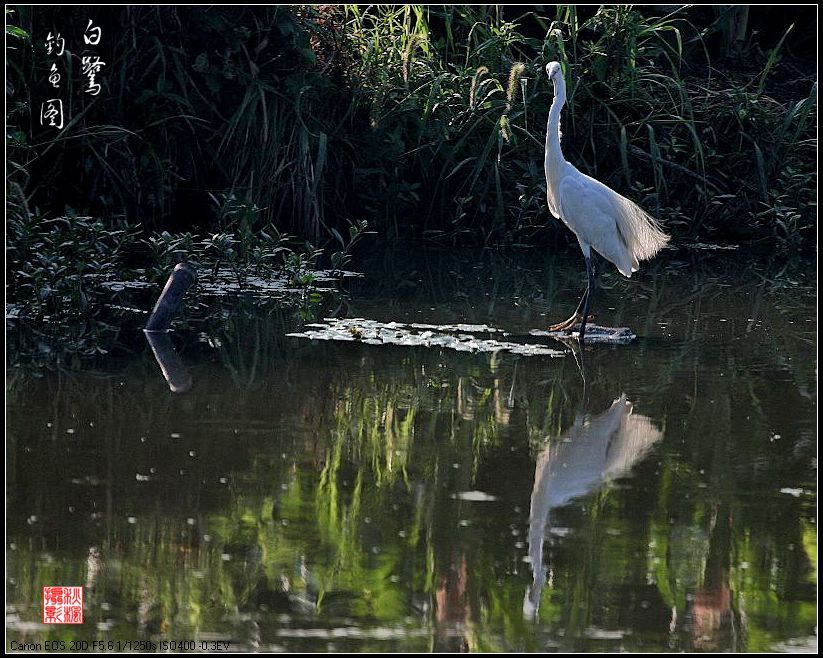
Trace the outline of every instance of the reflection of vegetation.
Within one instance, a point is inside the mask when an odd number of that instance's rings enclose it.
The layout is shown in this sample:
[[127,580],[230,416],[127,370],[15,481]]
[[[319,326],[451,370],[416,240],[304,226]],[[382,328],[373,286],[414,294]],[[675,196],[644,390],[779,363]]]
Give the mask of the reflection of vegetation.
[[[171,397],[149,353],[112,375],[60,373],[40,379],[19,376],[9,383],[8,471],[9,603],[21,621],[37,620],[42,582],[90,583],[88,618],[96,623],[60,632],[99,638],[225,636],[247,648],[425,649],[466,647],[481,650],[604,649],[622,648],[696,649],[693,619],[718,648],[767,649],[778,641],[812,634],[815,622],[815,532],[812,506],[814,439],[814,372],[805,320],[812,317],[809,296],[754,282],[744,272],[734,288],[714,287],[710,270],[697,279],[701,303],[688,301],[692,275],[671,275],[649,318],[650,333],[673,333],[672,339],[646,338],[628,347],[587,350],[584,355],[591,410],[606,408],[621,390],[664,431],[664,439],[631,479],[556,511],[558,532],[547,539],[544,560],[549,573],[536,624],[522,618],[523,593],[531,579],[524,557],[535,449],[544,437],[559,438],[580,412],[581,384],[574,360],[440,353],[428,350],[282,342],[290,320],[283,316],[235,315],[202,324],[215,347],[194,343],[180,348],[195,382],[189,395]],[[617,318],[634,316],[650,301],[626,298],[617,287],[602,293]],[[519,281],[500,280],[500,306],[514,290],[528,299],[529,272]],[[476,503],[453,495],[476,489],[498,498]],[[535,301],[516,309],[523,315],[545,308]],[[512,324],[531,320],[520,314],[506,319]],[[11,638],[28,632],[9,624]],[[460,296],[443,313],[458,312]],[[465,282],[466,300],[478,298]],[[332,633],[346,626],[352,638]],[[477,285],[495,285],[476,275]]]

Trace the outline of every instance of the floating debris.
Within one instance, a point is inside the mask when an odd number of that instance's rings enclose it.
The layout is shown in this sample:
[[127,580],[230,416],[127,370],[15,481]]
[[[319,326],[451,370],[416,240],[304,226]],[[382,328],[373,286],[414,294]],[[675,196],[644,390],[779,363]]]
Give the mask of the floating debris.
[[791,638],[783,642],[773,644],[770,650],[773,652],[784,653],[818,653],[817,638],[814,634],[807,637]]
[[119,310],[132,313],[141,314],[147,314],[150,312],[147,310],[133,307],[111,304],[105,304],[103,305],[114,310]]
[[447,332],[487,333],[499,333],[503,335],[510,335],[503,330],[485,325],[462,324],[450,325],[435,325],[419,323],[412,323],[406,326],[416,329],[422,329],[435,330]]
[[198,341],[203,343],[207,343],[211,347],[216,349],[222,347],[222,341],[217,337],[212,336],[202,331],[198,336]]
[[[587,343],[599,343],[628,344],[634,340],[637,336],[627,327],[608,327],[591,324],[587,324],[585,339]],[[560,340],[579,339],[579,331],[574,331],[570,333],[563,331],[554,331],[534,329],[528,333],[532,336],[547,337]]]
[[473,490],[475,491],[465,491],[452,494],[451,498],[474,502],[483,502],[496,501],[499,497],[480,491]]
[[[145,289],[158,287],[158,285],[154,283],[143,281],[105,281],[99,285],[101,287],[116,292],[122,291],[128,289]],[[91,278],[96,275],[87,275],[86,278]]]
[[291,333],[287,336],[320,340],[332,340],[380,345],[390,345],[436,347],[465,352],[491,352],[504,351],[525,356],[546,356],[557,357],[564,356],[564,351],[542,345],[518,343],[479,337],[471,333],[463,333],[469,328],[478,333],[506,333],[501,330],[483,325],[408,325],[396,322],[386,323],[359,318],[342,319],[336,318],[326,318],[323,323],[306,324],[307,329],[303,332]]
[[[256,296],[287,295],[305,292],[305,286],[295,284],[295,278],[291,274],[280,272],[267,276],[250,275],[244,273],[239,280],[235,272],[229,268],[220,268],[214,276],[205,273],[197,284],[199,292],[206,295],[224,296],[230,294],[245,294]],[[360,273],[349,271],[318,270],[305,272],[300,275],[310,279],[309,287],[318,290],[330,290],[335,288],[341,279],[363,277]]]
[[684,245],[686,248],[702,250],[734,250],[738,249],[739,245],[726,244],[726,245],[719,244],[703,243],[695,243]]
[[[341,279],[358,278],[364,276],[360,273],[350,271],[314,270],[301,271],[297,277],[290,273],[274,272],[270,275],[259,275],[242,272],[238,281],[238,274],[229,267],[220,267],[216,273],[204,270],[196,288],[200,294],[216,296],[243,294],[266,297],[302,293],[307,286],[294,284],[295,278],[307,280],[310,288],[318,290],[330,290],[336,287]],[[158,288],[159,284],[140,280],[117,280],[113,274],[99,274],[95,273],[83,276],[102,288],[115,292],[127,290]]]
[[621,640],[626,634],[626,632],[622,630],[613,630],[594,627],[589,627],[584,632],[583,636],[588,639],[601,640]]

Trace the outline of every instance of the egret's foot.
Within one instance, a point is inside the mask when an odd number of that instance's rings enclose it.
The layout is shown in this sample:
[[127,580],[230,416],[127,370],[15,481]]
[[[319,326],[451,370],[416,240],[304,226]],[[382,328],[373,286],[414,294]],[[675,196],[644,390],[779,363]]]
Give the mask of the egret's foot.
[[[579,326],[583,319],[582,314],[576,312],[573,316],[562,322],[549,326],[547,330],[551,332],[555,332],[566,331],[571,332],[572,329]],[[593,322],[594,318],[594,315],[589,315],[586,321],[587,323]]]
[[557,323],[549,326],[547,330],[551,332],[557,332],[564,331],[570,329],[581,322],[582,317],[579,313],[575,313],[573,316],[562,322]]

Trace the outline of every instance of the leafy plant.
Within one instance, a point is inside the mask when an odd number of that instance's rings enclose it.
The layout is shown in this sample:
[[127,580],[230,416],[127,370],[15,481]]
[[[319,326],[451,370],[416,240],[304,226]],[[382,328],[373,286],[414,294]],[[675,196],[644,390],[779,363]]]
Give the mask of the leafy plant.
[[[340,240],[356,216],[384,237],[429,237],[479,243],[529,243],[569,238],[547,218],[542,171],[544,120],[553,94],[543,69],[552,58],[562,61],[570,87],[563,123],[565,153],[573,163],[656,212],[680,240],[769,241],[788,248],[813,244],[816,159],[816,88],[814,68],[791,54],[803,26],[781,27],[771,48],[760,48],[759,35],[745,26],[755,12],[709,12],[686,5],[666,14],[657,7],[563,5],[517,15],[507,8],[478,6],[325,6],[104,8],[94,18],[111,36],[105,93],[96,98],[82,94],[75,75],[67,75],[67,96],[79,99],[60,133],[41,130],[30,98],[46,60],[31,35],[35,25],[86,23],[83,7],[20,7],[6,17],[10,36],[7,120],[9,179],[19,185],[28,203],[44,216],[59,216],[67,204],[92,217],[126,216],[150,232],[235,233],[238,263],[261,262],[255,238],[272,227],[316,244],[335,243],[335,269],[346,256]],[[777,198],[792,216],[785,231],[762,215],[762,204]],[[731,204],[740,221],[727,221]],[[791,76],[775,77],[778,65]]]

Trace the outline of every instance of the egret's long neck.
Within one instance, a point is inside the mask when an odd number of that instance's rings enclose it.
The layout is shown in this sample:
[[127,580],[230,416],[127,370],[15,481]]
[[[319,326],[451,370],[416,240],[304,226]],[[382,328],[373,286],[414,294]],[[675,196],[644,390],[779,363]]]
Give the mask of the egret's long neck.
[[555,164],[563,159],[560,141],[560,118],[561,112],[566,100],[566,93],[565,84],[561,73],[554,79],[554,98],[550,109],[547,126],[545,149],[545,165],[547,172],[551,164]]

